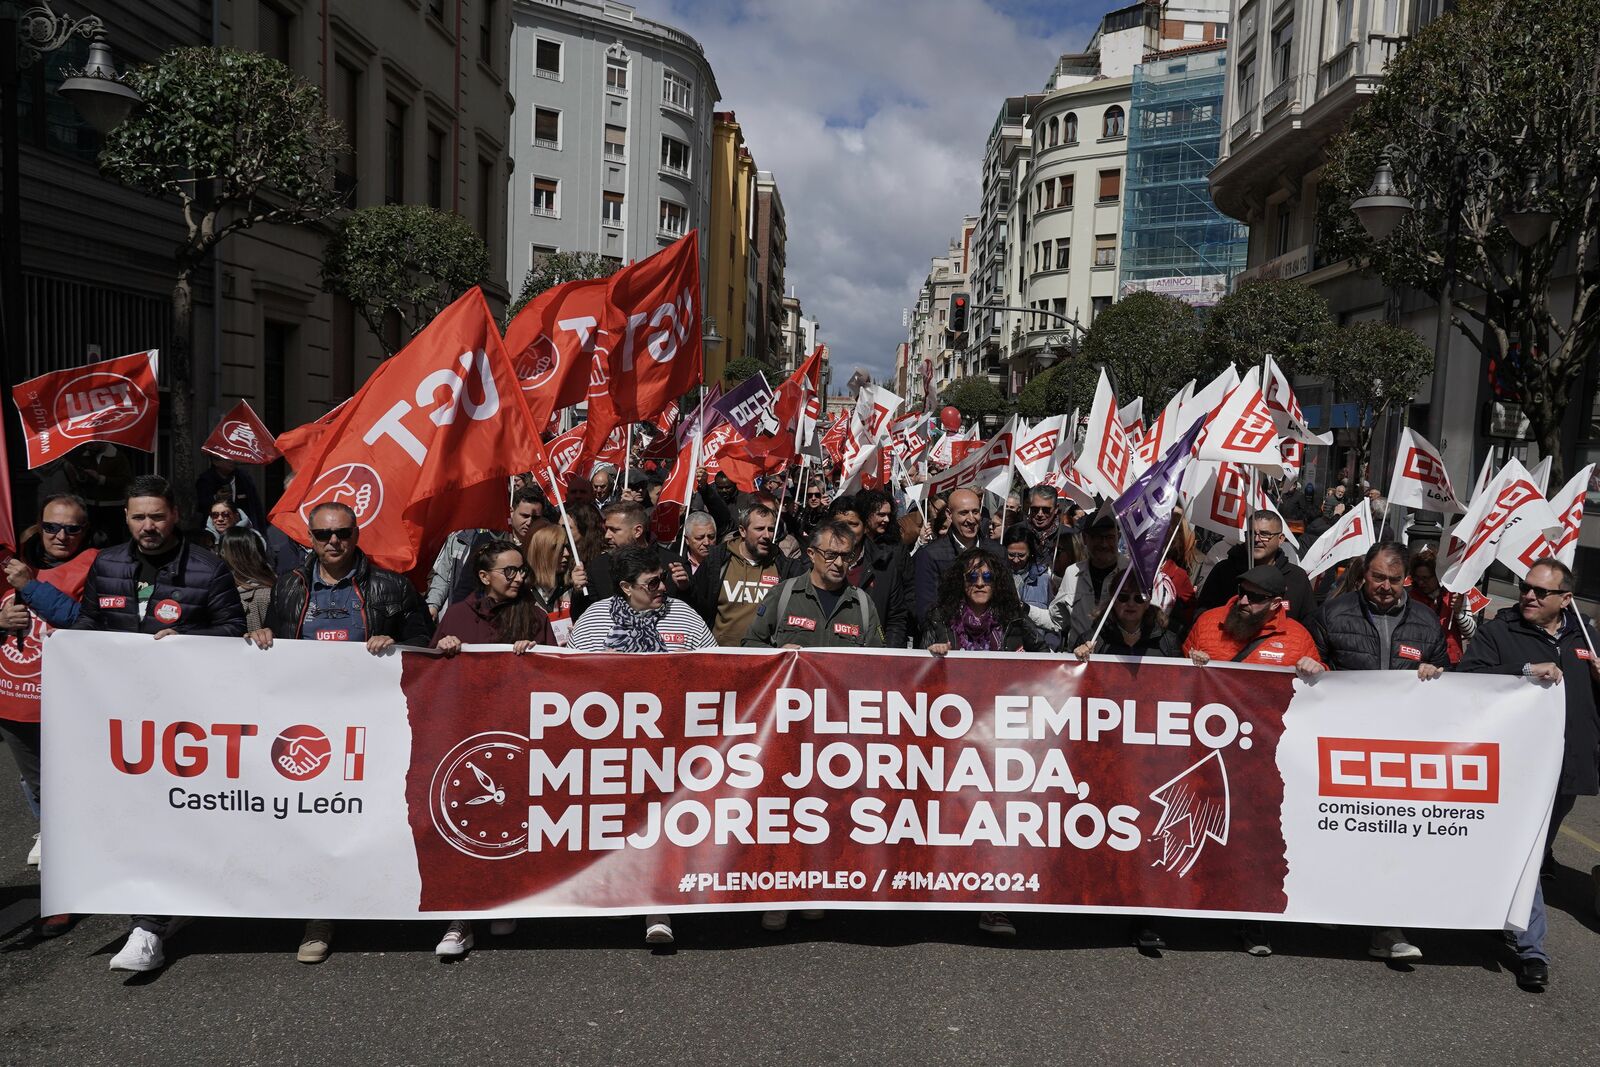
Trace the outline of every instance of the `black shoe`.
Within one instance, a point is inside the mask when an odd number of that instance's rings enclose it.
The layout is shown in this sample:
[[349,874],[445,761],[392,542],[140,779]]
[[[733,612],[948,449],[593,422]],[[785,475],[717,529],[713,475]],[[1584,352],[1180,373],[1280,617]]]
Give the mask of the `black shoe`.
[[1530,990],[1543,990],[1549,985],[1549,965],[1545,961],[1537,959],[1522,960],[1518,983],[1522,988]]
[[1137,922],[1132,928],[1132,936],[1135,946],[1142,951],[1158,951],[1166,949],[1167,945],[1163,937],[1153,928]]

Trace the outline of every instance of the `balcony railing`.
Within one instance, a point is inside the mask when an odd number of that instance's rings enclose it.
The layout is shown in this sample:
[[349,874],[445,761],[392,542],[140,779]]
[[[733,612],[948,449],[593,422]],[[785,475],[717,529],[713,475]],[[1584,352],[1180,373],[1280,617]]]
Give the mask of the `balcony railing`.
[[1285,78],[1262,98],[1261,111],[1263,116],[1270,114],[1288,100],[1293,86],[1293,78]]
[[1354,60],[1356,52],[1356,45],[1352,44],[1321,65],[1319,78],[1318,95],[1322,95],[1348,78],[1354,69]]
[[1229,133],[1230,142],[1237,141],[1253,132],[1257,115],[1257,108],[1255,104],[1251,104],[1247,110],[1230,126]]

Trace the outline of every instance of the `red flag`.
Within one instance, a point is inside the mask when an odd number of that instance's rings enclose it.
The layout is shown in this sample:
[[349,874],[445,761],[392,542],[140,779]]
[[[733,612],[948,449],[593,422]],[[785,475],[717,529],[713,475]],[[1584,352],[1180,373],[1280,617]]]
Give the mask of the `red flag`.
[[609,328],[603,324],[611,279],[581,279],[559,285],[532,299],[509,323],[505,333],[505,346],[523,388],[532,418],[542,427],[557,410],[582,402],[589,390],[597,344]]
[[271,512],[272,522],[303,544],[308,540],[306,523],[314,506],[328,501],[351,505],[362,531],[361,547],[378,565],[405,573],[432,557],[451,531],[474,527],[495,527],[504,521],[508,479],[545,461],[545,455],[498,330],[480,290],[474,287],[443,311],[399,353],[382,365],[325,431],[298,476]]
[[[0,718],[16,722],[40,722],[41,683],[43,640],[55,629],[35,612],[32,617],[30,628],[18,635],[5,634],[5,650],[0,655]],[[74,600],[81,598],[88,571],[98,551],[91,548],[84,550],[67,562],[38,572],[37,580],[56,588]],[[7,587],[0,599],[1,608],[16,598],[16,591]]]
[[606,300],[610,343],[604,359],[612,405],[620,421],[633,422],[651,418],[703,380],[698,230],[659,252],[614,274]]
[[777,390],[774,415],[792,444],[791,456],[810,445],[816,427],[821,405],[819,396],[821,364],[827,347],[819,344],[811,354]]
[[545,445],[545,461],[532,467],[532,472],[551,499],[564,500],[568,474],[582,452],[585,423],[580,423],[571,429],[555,437]]
[[152,350],[98,362],[87,366],[51,372],[16,385],[11,392],[22,418],[29,469],[36,468],[89,441],[105,441],[153,453],[157,436],[159,395]]
[[223,458],[246,464],[263,465],[272,462],[284,454],[275,446],[273,436],[247,402],[241,399],[220,421],[202,447],[202,451]]
[[274,444],[291,469],[297,471],[303,468],[306,460],[314,457],[324,434],[338,418],[351,398],[347,398],[315,420],[288,430],[276,437]]

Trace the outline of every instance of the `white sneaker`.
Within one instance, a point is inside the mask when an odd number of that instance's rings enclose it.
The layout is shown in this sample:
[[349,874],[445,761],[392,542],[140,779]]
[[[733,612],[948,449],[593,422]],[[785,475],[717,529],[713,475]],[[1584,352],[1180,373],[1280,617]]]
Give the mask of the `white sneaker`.
[[500,937],[507,936],[514,932],[517,927],[517,919],[508,919],[492,919],[489,928],[492,936]]
[[1402,930],[1390,928],[1375,930],[1369,949],[1369,955],[1375,958],[1393,960],[1412,961],[1422,959],[1423,955],[1420,949],[1407,941]]
[[765,911],[761,918],[761,927],[765,930],[771,932],[783,931],[788,925],[790,912],[785,910],[781,911]]
[[474,941],[471,922],[463,920],[454,920],[449,923],[445,934],[435,949],[436,956],[444,958],[464,956],[473,946]]
[[110,961],[110,970],[138,972],[148,972],[161,968],[165,962],[162,937],[142,928],[133,928],[124,947]]
[[41,855],[40,834],[36,832],[33,836],[33,842],[26,859],[26,865],[34,867],[39,867],[41,863]]
[[1014,925],[1004,913],[989,912],[979,914],[978,928],[984,932],[1003,937],[1012,937],[1016,935],[1016,929]]
[[675,941],[671,923],[671,917],[667,915],[650,915],[645,917],[646,927],[645,940],[647,944],[658,945],[671,944]]

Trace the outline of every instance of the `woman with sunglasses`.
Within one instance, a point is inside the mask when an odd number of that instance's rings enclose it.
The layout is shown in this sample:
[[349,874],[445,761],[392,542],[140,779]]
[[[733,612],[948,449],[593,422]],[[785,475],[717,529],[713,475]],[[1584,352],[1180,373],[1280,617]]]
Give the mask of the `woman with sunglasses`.
[[[494,539],[479,550],[474,561],[479,588],[466,598],[449,606],[440,618],[431,646],[452,657],[468,644],[511,644],[513,653],[520,655],[539,645],[556,644],[547,614],[537,601],[530,586],[522,548],[510,539]],[[466,920],[452,920],[434,952],[442,959],[460,957],[472,949],[474,942],[472,922]],[[515,930],[516,919],[494,919],[490,925],[491,934],[504,937]]]
[[1124,584],[1114,599],[1101,610],[1100,617],[1110,612],[1092,645],[1090,639],[1094,629],[1074,636],[1073,652],[1080,661],[1087,662],[1092,654],[1121,656],[1183,658],[1181,640],[1168,629],[1165,613],[1130,581]]

